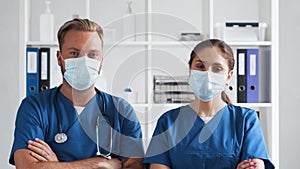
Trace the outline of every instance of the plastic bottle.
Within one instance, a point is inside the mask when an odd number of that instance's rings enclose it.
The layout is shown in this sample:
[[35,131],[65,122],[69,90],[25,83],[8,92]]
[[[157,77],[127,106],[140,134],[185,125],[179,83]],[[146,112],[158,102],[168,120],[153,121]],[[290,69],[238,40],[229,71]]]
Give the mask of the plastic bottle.
[[46,11],[40,15],[40,41],[43,42],[53,42],[54,40],[54,17],[52,13],[51,14],[50,6],[51,0],[47,0],[45,1],[46,5]]
[[136,41],[136,16],[133,11],[132,5],[133,1],[132,0],[128,0],[127,5],[127,9],[126,13],[123,18],[123,38],[126,38],[126,40]]

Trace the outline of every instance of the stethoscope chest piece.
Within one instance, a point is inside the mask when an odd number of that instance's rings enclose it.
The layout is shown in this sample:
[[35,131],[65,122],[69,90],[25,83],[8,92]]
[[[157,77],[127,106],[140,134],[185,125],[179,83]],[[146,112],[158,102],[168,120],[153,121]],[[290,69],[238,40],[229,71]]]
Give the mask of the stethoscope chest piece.
[[56,137],[54,138],[56,143],[62,143],[66,142],[68,138],[66,134],[64,133],[58,133],[54,136]]

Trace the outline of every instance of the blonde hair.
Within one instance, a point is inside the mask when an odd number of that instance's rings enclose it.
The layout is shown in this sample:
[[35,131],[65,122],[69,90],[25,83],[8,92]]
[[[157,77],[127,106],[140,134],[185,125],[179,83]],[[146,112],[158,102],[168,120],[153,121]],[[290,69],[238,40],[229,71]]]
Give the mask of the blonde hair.
[[59,44],[59,48],[61,51],[61,46],[63,45],[65,36],[68,31],[70,30],[87,31],[92,31],[90,32],[96,31],[101,40],[102,44],[102,48],[103,46],[103,29],[96,23],[92,21],[87,19],[75,18],[73,19],[68,21],[63,24],[60,28],[57,34],[57,36]]

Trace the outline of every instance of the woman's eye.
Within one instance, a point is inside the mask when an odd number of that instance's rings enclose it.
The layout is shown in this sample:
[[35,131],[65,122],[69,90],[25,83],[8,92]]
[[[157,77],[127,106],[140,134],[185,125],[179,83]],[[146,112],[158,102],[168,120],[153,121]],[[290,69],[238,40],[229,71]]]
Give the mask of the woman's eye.
[[205,65],[203,64],[197,64],[196,67],[202,70],[205,69]]
[[220,72],[224,69],[220,66],[216,66],[213,68],[213,72]]

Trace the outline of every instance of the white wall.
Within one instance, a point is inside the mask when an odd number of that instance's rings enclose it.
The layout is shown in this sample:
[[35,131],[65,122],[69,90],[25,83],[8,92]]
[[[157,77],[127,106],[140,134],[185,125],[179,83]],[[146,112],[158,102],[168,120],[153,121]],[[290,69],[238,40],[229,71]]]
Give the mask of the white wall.
[[299,12],[300,0],[280,0],[280,69],[280,112],[280,169],[292,169],[299,168],[300,164],[299,156],[300,148],[299,143],[300,137],[299,124],[300,114],[299,110],[300,96],[300,85],[299,67],[300,63],[299,48],[300,42],[299,44],[300,36],[299,32],[300,30],[300,10]]
[[0,109],[1,107],[0,116],[0,168],[5,169],[14,168],[8,164],[8,160],[11,147],[11,143],[13,138],[13,133],[15,114],[19,103],[18,96],[19,89],[18,84],[19,77],[18,74],[19,71],[18,66],[18,53],[19,45],[18,47],[19,17],[19,1],[14,0],[12,1],[0,0],[0,22],[1,20],[0,29],[0,52],[1,50],[0,59],[1,57],[0,66]]
[[[300,167],[300,161],[298,158],[300,150],[300,146],[298,144],[300,137],[299,125],[300,114],[298,106],[300,102],[300,86],[296,83],[300,83],[299,76],[299,69],[300,57],[298,52],[300,35],[299,36],[300,24],[299,20],[300,16],[299,8],[300,4],[300,0],[280,0],[280,75],[279,73],[280,79],[280,168],[283,169],[289,168],[291,169]],[[19,70],[18,61],[18,45],[19,1],[8,1],[0,0],[0,9],[1,13],[0,18],[1,23],[0,30],[0,49],[1,53],[0,72],[0,105],[1,109],[0,113],[0,152],[0,169],[8,169],[13,168],[8,163],[8,159],[11,146],[11,142],[13,138],[13,131],[15,115],[19,103],[18,98],[18,74]]]

